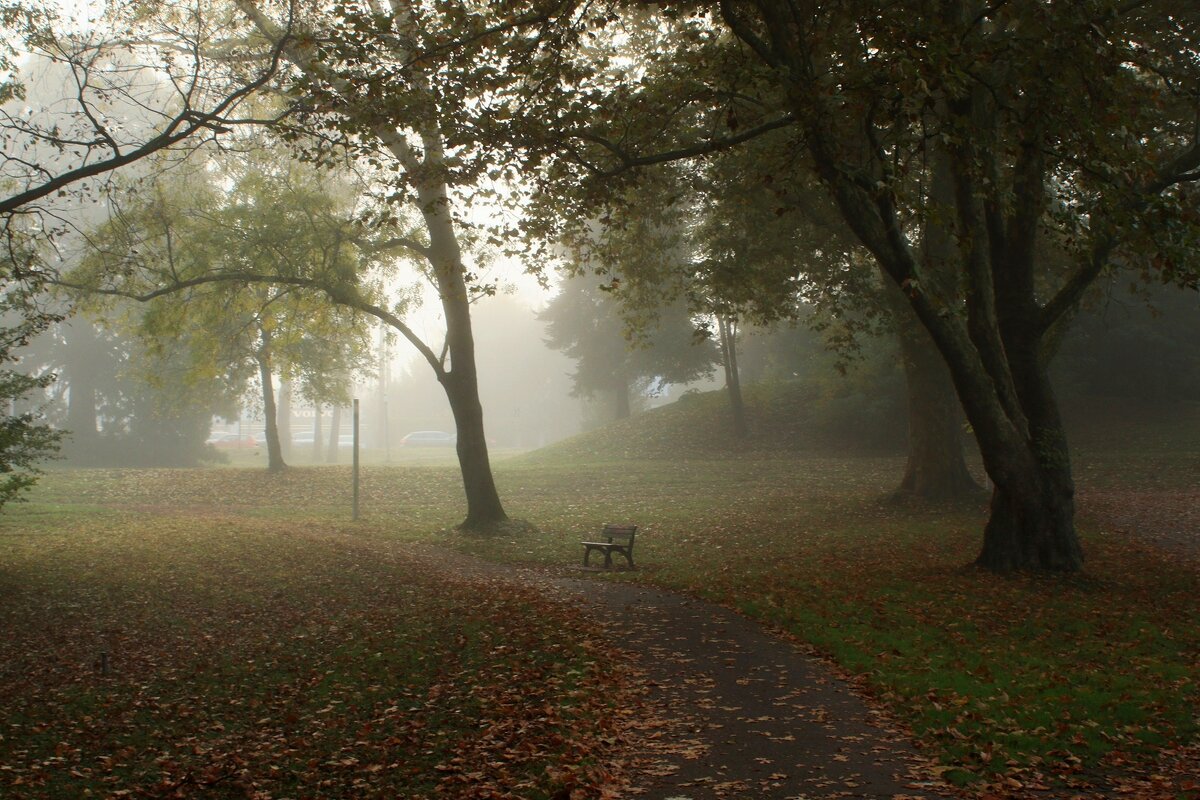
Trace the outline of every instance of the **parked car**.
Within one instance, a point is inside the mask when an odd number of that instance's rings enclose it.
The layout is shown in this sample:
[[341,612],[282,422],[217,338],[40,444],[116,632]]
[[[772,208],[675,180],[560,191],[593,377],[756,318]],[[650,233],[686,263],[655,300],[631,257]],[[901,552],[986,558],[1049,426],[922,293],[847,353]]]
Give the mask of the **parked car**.
[[439,431],[417,431],[405,435],[401,441],[401,446],[406,447],[452,447],[457,443],[455,434]]
[[[292,442],[293,446],[301,446],[311,448],[314,444],[314,440],[311,434],[306,434],[293,437]],[[338,437],[338,448],[351,448],[353,445],[353,434],[340,434]],[[328,436],[324,434],[321,438],[321,443],[323,447],[327,445],[328,441]]]
[[206,444],[211,445],[219,449],[250,449],[258,446],[254,436],[247,433],[214,433],[206,440]]

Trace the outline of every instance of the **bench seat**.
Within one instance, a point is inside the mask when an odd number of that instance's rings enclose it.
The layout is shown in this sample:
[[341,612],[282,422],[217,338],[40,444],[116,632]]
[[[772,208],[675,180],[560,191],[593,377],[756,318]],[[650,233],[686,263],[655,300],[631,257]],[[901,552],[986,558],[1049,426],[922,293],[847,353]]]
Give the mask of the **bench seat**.
[[581,543],[584,547],[583,566],[589,569],[589,559],[593,552],[603,553],[605,560],[604,569],[613,569],[613,552],[618,553],[626,559],[629,569],[636,569],[633,558],[633,550],[637,528],[635,524],[604,524],[600,538],[603,541],[585,541]]

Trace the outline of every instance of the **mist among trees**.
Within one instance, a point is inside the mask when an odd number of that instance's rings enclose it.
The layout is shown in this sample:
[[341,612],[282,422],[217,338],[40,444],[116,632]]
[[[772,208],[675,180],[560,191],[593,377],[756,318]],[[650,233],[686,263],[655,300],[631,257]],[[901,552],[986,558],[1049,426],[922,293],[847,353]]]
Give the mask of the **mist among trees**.
[[1200,611],[1200,492],[1200,4],[1178,0],[1048,2],[698,2],[195,0],[114,3],[12,1],[0,7],[0,709],[0,796],[613,797],[1191,797],[1200,787]]
[[[151,385],[183,382],[192,398],[248,399],[256,378],[270,468],[283,469],[276,390],[312,405],[344,407],[354,378],[369,381],[371,324],[414,347],[449,402],[471,528],[507,519],[492,480],[471,311],[504,290],[489,271],[493,262],[562,284],[540,312],[551,344],[574,360],[572,393],[590,399],[606,394],[616,419],[629,415],[640,398],[701,377],[720,364],[738,436],[748,435],[738,357],[739,330],[811,323],[852,361],[862,342],[894,330],[908,390],[909,463],[899,490],[928,498],[978,492],[964,462],[960,406],[995,493],[980,562],[992,568],[1078,569],[1068,450],[1049,372],[1082,303],[1109,281],[1195,286],[1190,194],[1200,150],[1189,131],[1190,27],[1173,23],[1177,9],[1045,11],[1034,21],[1019,10],[860,20],[849,9],[814,10],[807,26],[782,23],[783,5],[614,14],[556,4],[474,9],[461,15],[416,5],[265,8],[236,2],[211,8],[167,3],[150,13],[113,11],[76,30],[48,10],[10,15],[6,175],[12,273],[58,285],[58,308],[109,309],[157,366],[141,370]],[[92,382],[77,365],[70,414],[81,446],[98,434]],[[1045,27],[1103,37],[1107,47],[1046,50]],[[422,337],[409,321],[425,297],[445,330]],[[79,354],[105,339],[79,328],[67,350]],[[665,124],[652,111],[671,95],[679,99]],[[1048,57],[1065,66],[1055,82],[1044,81]],[[1152,92],[1155,105],[1121,103],[1138,92]],[[956,58],[975,82],[950,80]],[[935,58],[945,40],[967,45]],[[931,55],[911,55],[918,40]]]

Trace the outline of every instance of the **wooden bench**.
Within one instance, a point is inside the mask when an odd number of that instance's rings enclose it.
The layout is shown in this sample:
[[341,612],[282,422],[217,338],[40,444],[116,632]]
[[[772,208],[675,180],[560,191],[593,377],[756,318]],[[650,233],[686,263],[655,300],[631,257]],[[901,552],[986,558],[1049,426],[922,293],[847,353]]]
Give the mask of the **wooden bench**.
[[587,541],[581,542],[585,548],[583,563],[584,568],[589,567],[589,559],[592,551],[603,552],[605,559],[605,569],[613,569],[612,553],[620,553],[626,560],[630,569],[635,569],[632,555],[637,528],[635,524],[604,524],[601,537],[604,541]]

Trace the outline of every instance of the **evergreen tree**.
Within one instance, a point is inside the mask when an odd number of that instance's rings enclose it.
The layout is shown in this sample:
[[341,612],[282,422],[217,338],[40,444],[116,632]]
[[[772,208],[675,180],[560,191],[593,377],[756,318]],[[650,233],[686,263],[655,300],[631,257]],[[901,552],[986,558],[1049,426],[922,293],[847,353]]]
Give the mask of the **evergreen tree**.
[[654,323],[633,335],[623,318],[620,304],[615,294],[620,289],[602,288],[594,276],[583,275],[565,278],[558,294],[540,315],[547,326],[547,344],[574,359],[573,394],[582,397],[606,396],[611,400],[615,419],[630,416],[634,397],[665,383],[686,383],[711,373],[717,356],[712,343],[699,338],[686,305],[680,301],[659,310]]

